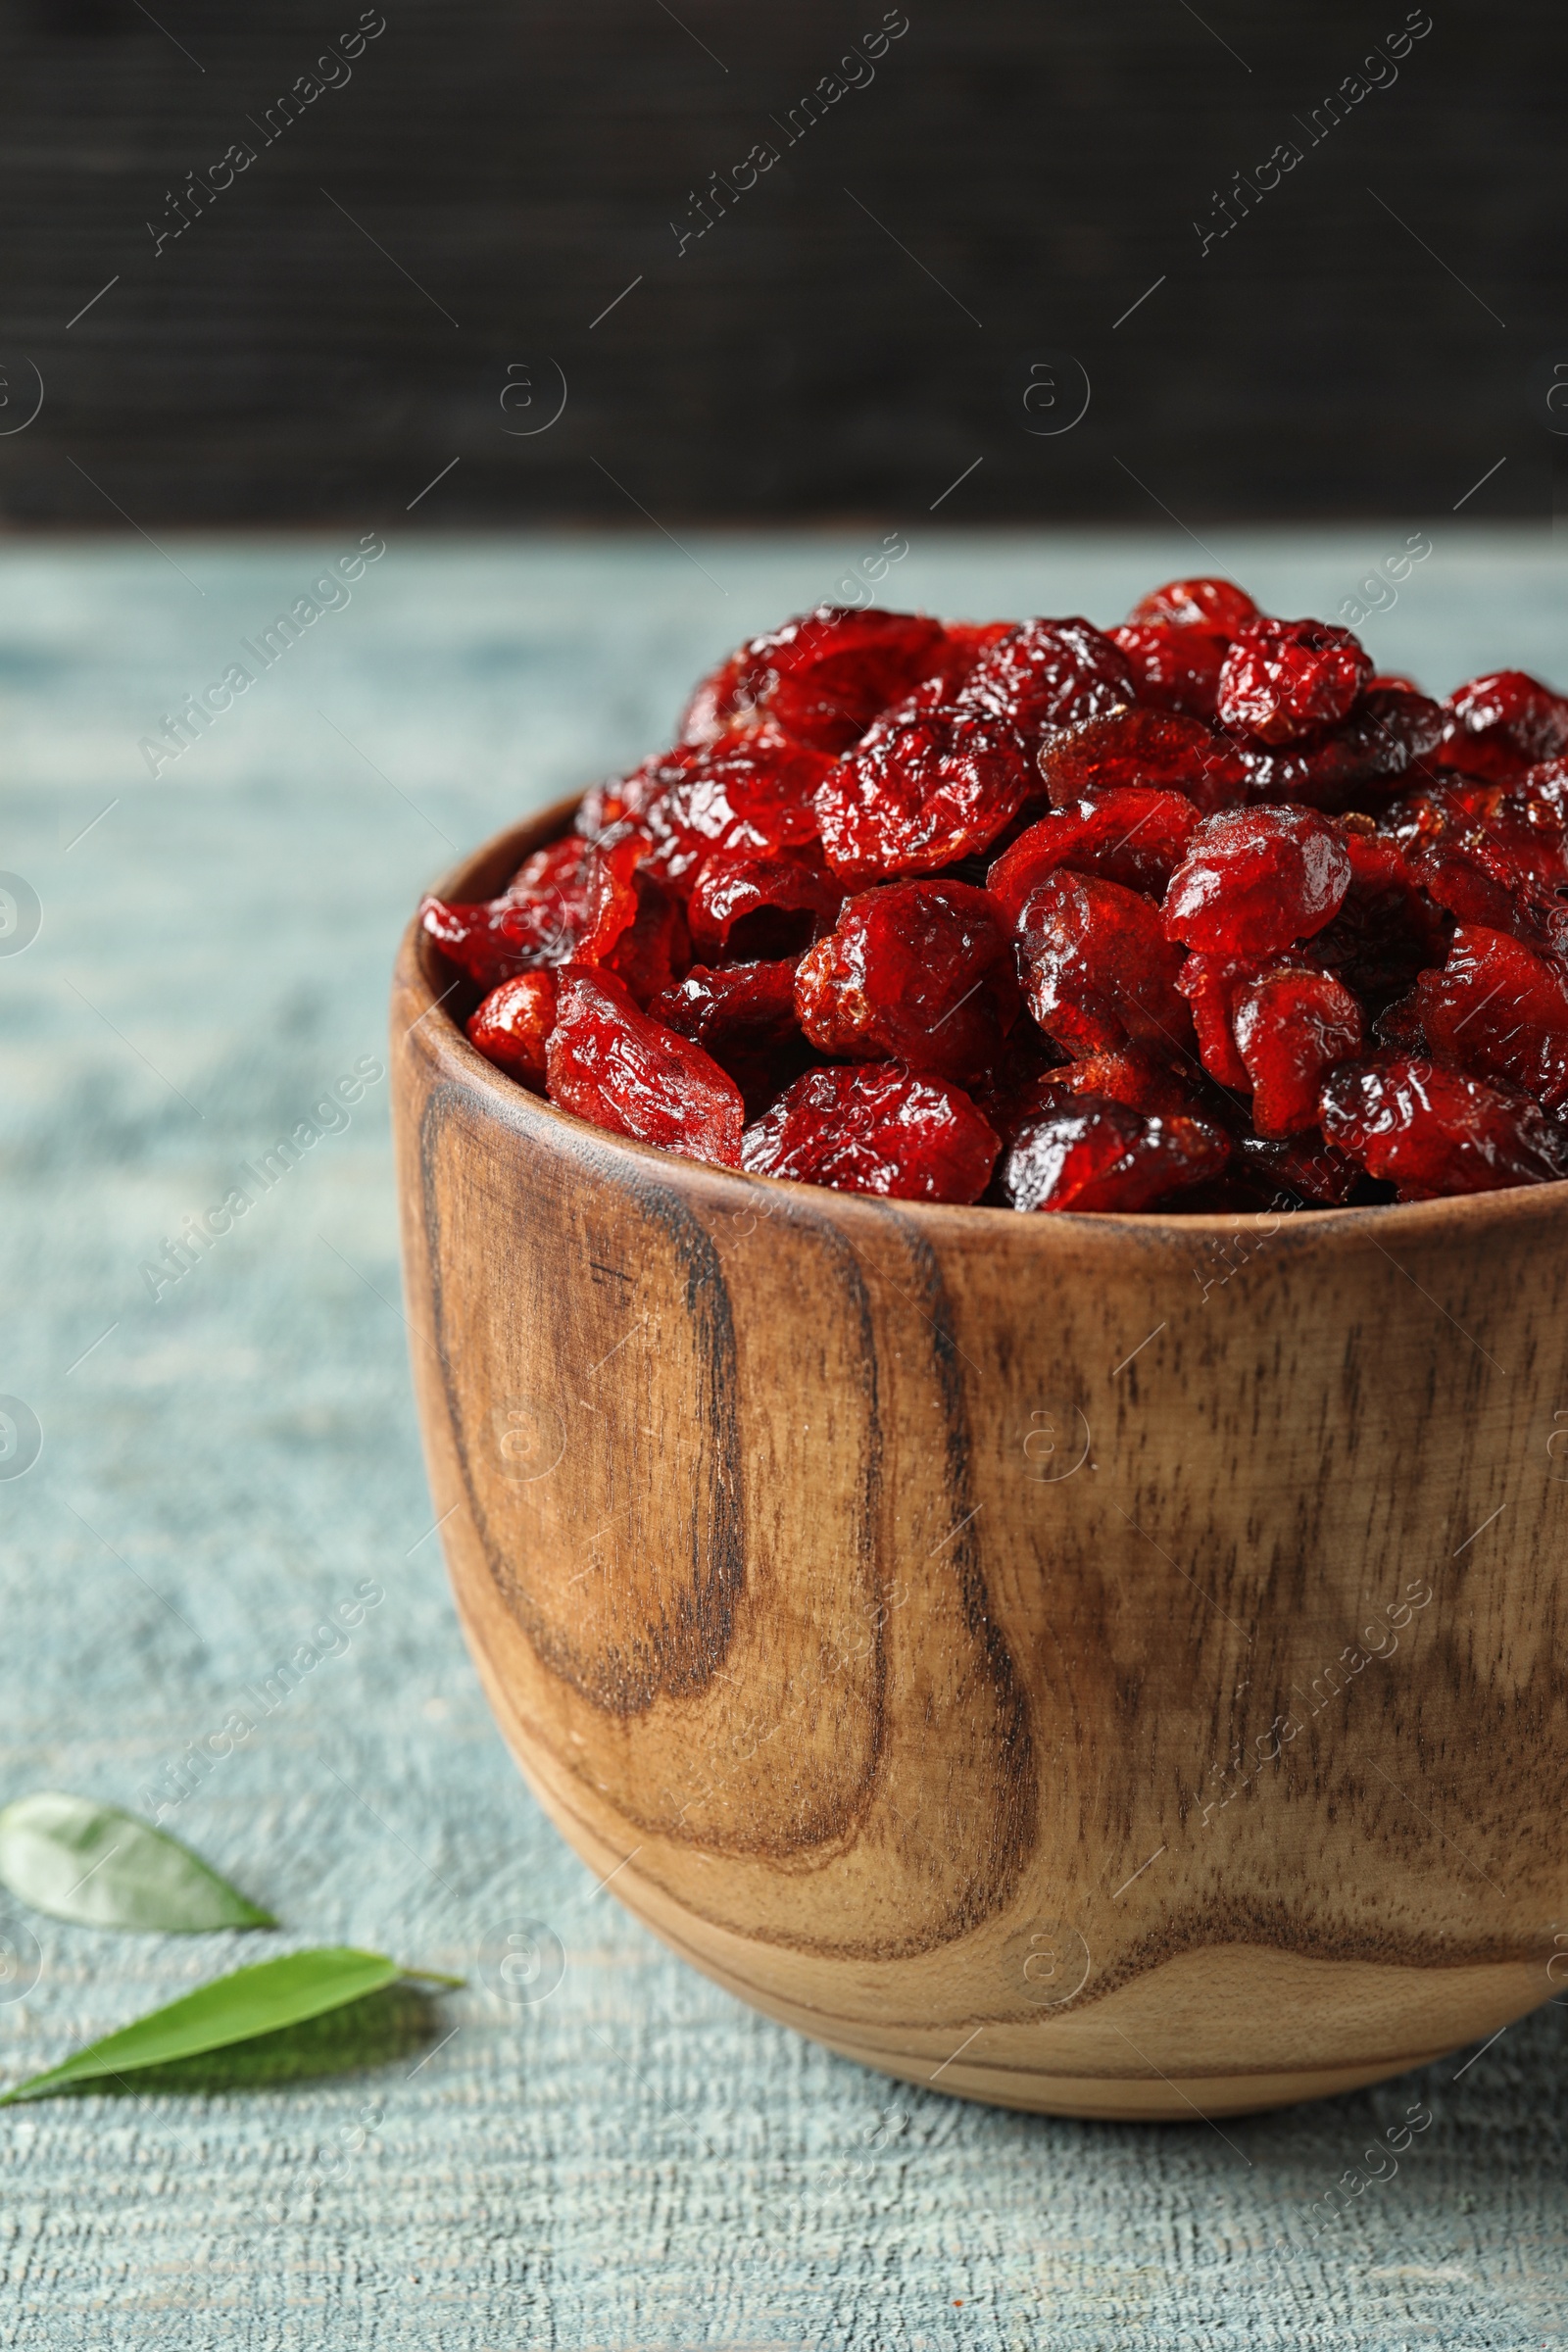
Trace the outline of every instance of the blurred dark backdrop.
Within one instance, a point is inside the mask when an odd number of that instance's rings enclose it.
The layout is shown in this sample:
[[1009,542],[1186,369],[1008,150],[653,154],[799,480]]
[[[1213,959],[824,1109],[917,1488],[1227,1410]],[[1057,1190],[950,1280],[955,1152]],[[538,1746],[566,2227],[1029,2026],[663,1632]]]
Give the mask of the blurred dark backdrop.
[[954,520],[1127,519],[1446,514],[1549,517],[1568,407],[1562,94],[1568,75],[1568,17],[1539,0],[1505,11],[1432,5],[1139,0],[1105,8],[906,0],[907,26],[875,57],[882,0],[799,0],[791,10],[687,0],[382,0],[385,26],[338,68],[316,62],[362,22],[358,0],[275,0],[264,13],[211,0],[9,0],[0,36],[0,174],[4,201],[0,513],[15,522],[105,523],[115,503],[138,523],[288,522],[384,512],[433,525],[555,518],[808,517],[856,511]]

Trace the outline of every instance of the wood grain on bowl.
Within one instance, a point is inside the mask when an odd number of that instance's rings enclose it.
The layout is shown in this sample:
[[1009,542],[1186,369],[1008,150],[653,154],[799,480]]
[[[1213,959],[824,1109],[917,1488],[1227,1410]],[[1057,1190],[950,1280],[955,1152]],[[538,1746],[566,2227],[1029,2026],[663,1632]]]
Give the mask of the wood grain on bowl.
[[[1339,2090],[1416,2065],[1531,2009],[1568,1973],[1568,1621],[1560,1597],[1568,1476],[1568,1186],[1315,1216],[1080,1217],[908,1206],[746,1177],[653,1152],[590,1128],[515,1087],[468,1048],[447,972],[411,930],[397,966],[393,1064],[409,1317],[430,1480],[464,1625],[496,1715],[541,1803],[601,1879],[677,1950],[759,2008],[885,2072],[999,2103],[1095,2117],[1218,2114]],[[498,839],[447,881],[447,896],[481,897],[566,818],[564,807]]]

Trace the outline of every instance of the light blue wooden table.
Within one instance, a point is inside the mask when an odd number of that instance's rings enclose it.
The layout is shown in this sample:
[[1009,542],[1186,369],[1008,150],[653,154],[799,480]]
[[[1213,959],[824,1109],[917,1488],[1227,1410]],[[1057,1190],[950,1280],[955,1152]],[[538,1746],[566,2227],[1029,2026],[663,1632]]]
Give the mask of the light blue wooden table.
[[[38,894],[41,933],[0,961],[4,1195],[0,1386],[36,1413],[42,1455],[1,1490],[0,1798],[47,1785],[146,1804],[189,1748],[256,1699],[257,1725],[168,1818],[308,1941],[349,1939],[471,1976],[468,1991],[374,2020],[358,2073],[44,2104],[0,2113],[0,2344],[231,2352],[498,2352],[681,2347],[1532,2347],[1565,2340],[1568,2012],[1555,2008],[1395,2086],[1214,2129],[1089,2126],[1005,2115],[887,2084],[758,2019],[676,1962],[595,1886],[525,1795],[487,1715],[450,1612],[409,1399],[382,1079],[175,1284],[140,1271],[363,1056],[380,1062],[389,958],[415,894],[453,855],[508,818],[665,740],[687,680],[732,642],[822,594],[883,536],[423,542],[386,522],[387,553],[154,782],[137,745],[357,541],[118,540],[0,554],[1,862]],[[889,599],[973,615],[1082,611],[1105,622],[1159,577],[1222,561],[1276,610],[1333,612],[1414,523],[1331,536],[943,537],[914,523]],[[1378,659],[1438,688],[1507,661],[1568,683],[1568,569],[1545,536],[1470,535],[1449,523],[1367,635]],[[37,1984],[0,2005],[0,2080],[10,2081],[242,1957],[239,1938],[126,1938],[36,1920]],[[1304,2209],[1417,2094],[1436,2116],[1393,2179],[1309,2245]],[[482,1955],[521,1917],[549,1923],[565,1970],[547,2001],[513,2001]],[[385,1592],[348,1636],[315,1643],[315,1629],[365,1581]]]

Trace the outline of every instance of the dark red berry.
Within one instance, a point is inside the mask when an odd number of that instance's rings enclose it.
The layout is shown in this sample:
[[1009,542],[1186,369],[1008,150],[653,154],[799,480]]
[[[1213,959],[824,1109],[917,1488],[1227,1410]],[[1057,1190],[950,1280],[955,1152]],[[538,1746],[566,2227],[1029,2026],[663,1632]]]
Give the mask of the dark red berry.
[[699,687],[682,724],[685,740],[708,744],[739,724],[770,716],[798,741],[832,755],[850,748],[882,710],[899,702],[941,662],[946,634],[941,624],[925,615],[824,605],[751,642]]
[[1423,972],[1416,989],[1416,1014],[1432,1047],[1478,1075],[1512,1083],[1555,1112],[1568,1106],[1568,968],[1500,931],[1462,921],[1454,931],[1446,970]]
[[631,876],[646,853],[646,841],[624,826],[594,844],[572,837],[529,857],[501,897],[488,903],[452,905],[428,896],[419,906],[419,924],[453,962],[487,991],[517,972],[561,964],[580,955],[587,960],[603,960],[634,917],[637,904]]
[[965,1093],[944,1081],[918,1078],[896,1062],[818,1068],[800,1077],[745,1135],[741,1163],[751,1172],[903,1200],[969,1203],[987,1187],[1000,1146],[997,1135]]
[[700,864],[716,850],[735,855],[762,855],[807,848],[815,843],[817,828],[812,797],[835,763],[825,755],[799,745],[772,722],[745,734],[728,737],[706,749],[677,756],[679,764],[663,792],[650,801],[638,820],[653,842],[648,870],[658,879],[676,889],[687,889]]
[[1568,750],[1568,702],[1526,672],[1504,671],[1485,674],[1459,687],[1446,700],[1449,720],[1438,758],[1440,764],[1462,771],[1466,775],[1505,783],[1515,782],[1534,764],[1553,760]]
[[1247,593],[1228,580],[1212,577],[1196,577],[1169,582],[1140,601],[1128,614],[1128,624],[1164,624],[1213,631],[1230,638],[1259,616],[1259,609]]
[[716,969],[695,964],[682,980],[662,992],[647,1007],[651,1018],[703,1047],[739,1085],[750,1116],[765,1108],[813,1058],[796,1019],[794,999],[795,961],[784,959],[728,964]]
[[1105,712],[1135,698],[1134,671],[1111,641],[1083,618],[1028,620],[1004,636],[972,670],[957,699],[961,705],[1009,723],[1029,745],[1047,731]]
[[708,858],[697,874],[687,910],[693,945],[698,955],[714,958],[730,956],[747,960],[798,956],[832,926],[844,898],[843,886],[820,868],[794,858],[721,854]]
[[1000,1186],[1008,1204],[1020,1210],[1137,1213],[1165,1196],[1219,1175],[1231,1157],[1230,1139],[1201,1118],[1147,1116],[1110,1098],[1085,1095],[1071,1106],[1044,1112],[1021,1129],[1003,1160]]
[[1176,977],[1175,987],[1189,1003],[1202,1067],[1218,1084],[1241,1092],[1250,1089],[1251,1077],[1237,1049],[1233,1031],[1234,1006],[1242,989],[1256,980],[1267,966],[1267,959],[1196,952],[1188,955]]
[[542,1093],[545,1087],[547,1043],[555,1022],[558,984],[555,971],[542,970],[518,975],[492,990],[468,1019],[466,1032],[477,1050],[491,1061],[532,1091]]
[[1022,833],[989,869],[986,887],[1003,906],[1009,921],[1015,921],[1025,900],[1048,873],[1063,866],[1159,896],[1165,889],[1199,820],[1189,800],[1176,793],[1129,788],[1111,791],[1058,809]]
[[1073,1055],[1115,1050],[1132,1041],[1176,1054],[1190,1046],[1191,1024],[1187,1007],[1174,985],[1184,957],[1164,935],[1156,906],[1141,894],[1111,882],[1061,870],[1048,875],[1023,904],[1016,924],[1027,1004],[1041,1028]]
[[1321,729],[1279,748],[1243,748],[1236,754],[1253,800],[1287,801],[1334,811],[1382,802],[1405,787],[1443,739],[1444,715],[1440,706],[1412,692],[1377,686],[1364,696],[1349,716],[1333,728]]
[[1317,1124],[1317,1099],[1324,1077],[1342,1061],[1360,1054],[1366,1039],[1362,1008],[1353,995],[1334,976],[1308,968],[1284,966],[1242,985],[1233,1003],[1232,1025],[1237,1052],[1252,1084],[1252,1119],[1255,1132],[1264,1139],[1286,1139]]
[[1241,804],[1248,794],[1248,773],[1241,756],[1229,741],[1198,720],[1157,710],[1134,706],[1080,722],[1046,737],[1037,761],[1054,806],[1068,806],[1089,794],[1127,787],[1179,791],[1204,815]]
[[853,885],[905,873],[931,873],[989,847],[1024,805],[1033,781],[1018,736],[1010,726],[970,705],[935,703],[922,691],[872,726],[852,753],[839,761],[815,792],[814,812],[827,858],[835,873]]
[[557,1020],[547,1047],[547,1089],[551,1102],[601,1127],[693,1158],[733,1166],[739,1164],[745,1113],[740,1090],[710,1054],[638,1009],[625,986],[606,972],[567,965],[560,974]]
[[1000,908],[987,892],[948,880],[891,885],[847,901],[833,932],[804,956],[797,971],[795,1002],[801,1028],[815,1046],[828,1054],[871,1059],[899,1058],[916,1072],[971,1078],[994,1062],[1021,1007],[1010,934]]
[[1318,812],[1286,806],[1270,806],[1209,818],[1195,834],[1186,859],[1173,877],[1163,906],[1167,935],[1202,952],[1266,956],[1321,930],[1338,911],[1348,890],[1353,868],[1343,836]]
[[1326,1082],[1319,1104],[1326,1137],[1359,1160],[1372,1176],[1394,1183],[1402,1201],[1555,1181],[1568,1172],[1568,1132],[1526,1095],[1506,1085],[1479,1080],[1441,1061],[1393,1052],[1369,1063],[1342,1065]]
[[1217,714],[1225,726],[1238,728],[1268,744],[1282,744],[1345,719],[1374,676],[1372,661],[1349,631],[1317,621],[1259,618],[1240,628],[1232,643],[1221,675]]
[[1032,1116],[1050,1109],[1071,1107],[1074,1098],[1087,1095],[1102,1096],[1148,1115],[1174,1117],[1198,1115],[1199,1108],[1191,1090],[1163,1056],[1145,1046],[1127,1046],[1114,1051],[1092,1054],[1041,1074],[1029,1090],[1025,1111]]
[[1230,639],[1215,630],[1167,622],[1126,623],[1106,632],[1132,669],[1140,702],[1207,721],[1216,715],[1220,676]]

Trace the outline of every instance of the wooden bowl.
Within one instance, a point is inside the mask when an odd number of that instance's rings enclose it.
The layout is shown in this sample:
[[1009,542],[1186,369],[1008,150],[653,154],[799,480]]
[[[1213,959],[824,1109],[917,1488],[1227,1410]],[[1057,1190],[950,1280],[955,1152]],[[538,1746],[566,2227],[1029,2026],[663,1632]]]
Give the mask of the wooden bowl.
[[[1090,2117],[1219,2115],[1340,2091],[1417,2066],[1532,2009],[1568,1974],[1568,1613],[1556,1590],[1568,1491],[1567,1184],[1407,1206],[1295,1216],[1074,1216],[889,1203],[701,1166],[605,1134],[528,1095],[471,1050],[457,1018],[475,999],[411,928],[396,970],[392,1056],[409,1322],[431,1486],[466,1634],[498,1720],[541,1804],[594,1872],[671,1947],[760,2010],[883,2072],[994,2103]],[[567,820],[569,803],[491,842],[445,882],[450,898],[482,898]]]

